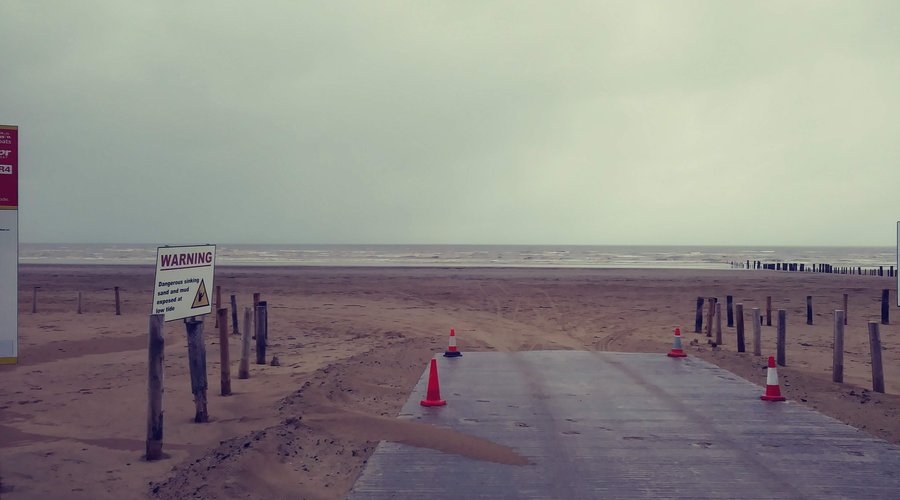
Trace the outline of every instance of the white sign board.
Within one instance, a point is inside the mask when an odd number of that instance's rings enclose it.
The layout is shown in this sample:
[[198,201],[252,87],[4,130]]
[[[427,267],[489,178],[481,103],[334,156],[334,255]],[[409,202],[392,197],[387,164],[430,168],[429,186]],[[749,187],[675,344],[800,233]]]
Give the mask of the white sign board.
[[201,245],[197,246],[158,247],[156,276],[151,314],[164,314],[166,322],[210,313],[212,309],[209,293],[214,288],[215,245]]
[[0,209],[0,288],[2,292],[0,296],[0,364],[16,363],[18,355],[17,350],[18,274],[18,235],[17,228],[18,210]]

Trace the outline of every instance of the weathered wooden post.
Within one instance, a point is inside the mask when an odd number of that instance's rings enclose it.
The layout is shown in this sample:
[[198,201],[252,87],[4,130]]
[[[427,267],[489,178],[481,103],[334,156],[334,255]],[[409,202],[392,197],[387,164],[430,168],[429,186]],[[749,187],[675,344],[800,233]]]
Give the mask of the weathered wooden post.
[[207,390],[206,355],[203,334],[204,321],[191,318],[185,320],[188,343],[188,354],[191,382],[191,388],[194,399],[196,410],[194,421],[198,423],[208,422],[207,399]]
[[733,295],[726,295],[727,317],[727,327],[734,327],[733,306]]
[[237,304],[236,299],[236,295],[231,293],[230,298],[231,305],[232,327],[232,333],[235,335],[239,335],[238,320]]
[[752,308],[752,314],[754,319],[753,324],[753,354],[757,356],[761,356],[761,328],[762,320],[760,310],[759,308]]
[[785,348],[786,336],[786,311],[783,309],[779,309],[778,312],[776,357],[777,364],[781,366],[785,366],[786,358]]
[[256,337],[256,315],[255,311],[260,301],[260,293],[256,291],[253,295],[253,331],[253,339],[257,338]]
[[843,293],[843,324],[846,326],[848,323],[848,300],[849,298],[847,293]]
[[812,296],[807,296],[806,298],[807,310],[807,317],[806,324],[809,325],[813,325],[813,319],[812,300]]
[[[215,306],[216,310],[222,307],[221,302],[221,286],[216,285],[215,290]],[[215,315],[215,325],[216,329],[219,326],[218,315]]]
[[844,338],[845,315],[843,310],[834,310],[834,332],[833,355],[833,381],[839,383],[843,383],[843,370]]
[[767,295],[766,302],[766,326],[772,326],[772,297]]
[[868,324],[871,357],[872,375],[873,391],[881,393],[885,393],[880,339],[879,328],[879,323],[871,320]]
[[266,364],[266,334],[267,320],[266,301],[260,301],[256,308],[256,360],[256,364]]
[[883,289],[882,293],[881,306],[881,324],[885,325],[889,325],[889,312],[890,308],[889,301],[890,289]]
[[703,311],[704,297],[698,297],[696,304],[695,327],[695,333],[701,333],[702,321]]
[[82,292],[78,292],[77,297],[77,314],[82,314]]
[[722,333],[722,304],[717,302],[716,303],[716,311],[715,315],[716,329],[716,335],[715,339],[716,345],[722,345],[723,338]]
[[217,312],[219,320],[220,361],[221,385],[221,395],[226,396],[231,395],[230,377],[229,340],[228,336],[227,319],[228,309],[224,308],[220,308]]
[[743,311],[743,304],[739,302],[736,306],[737,336],[737,352],[741,353],[745,352],[744,320]]
[[706,336],[711,338],[713,331],[713,320],[715,312],[715,304],[717,303],[717,299],[713,297],[708,298],[708,307],[706,321],[706,326],[705,328],[706,332]]
[[32,314],[38,313],[37,312],[37,291],[39,287],[35,286],[34,288],[33,286],[33,295],[32,310]]
[[244,313],[243,331],[242,338],[241,358],[239,366],[239,379],[249,379],[249,364],[250,340],[252,335],[250,326],[252,322],[252,313],[251,308],[246,307]]
[[149,326],[148,357],[148,410],[146,448],[146,461],[159,460],[162,456],[163,424],[162,395],[163,391],[164,349],[165,342],[163,332],[165,319],[163,314],[150,315]]
[[114,288],[115,294],[115,309],[116,313],[114,313],[118,316],[121,315],[120,304],[119,286],[115,286]]

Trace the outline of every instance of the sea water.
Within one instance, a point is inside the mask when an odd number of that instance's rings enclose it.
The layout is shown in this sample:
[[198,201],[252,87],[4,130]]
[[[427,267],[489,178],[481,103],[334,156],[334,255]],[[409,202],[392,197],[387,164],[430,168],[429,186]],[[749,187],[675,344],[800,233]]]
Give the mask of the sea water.
[[[612,246],[500,245],[323,245],[219,244],[217,248],[216,262],[221,265],[252,266],[292,266],[515,267],[619,268],[670,268],[729,269],[734,264],[749,261],[805,263],[827,263],[835,266],[872,267],[897,265],[896,250],[892,247],[792,247],[766,246]],[[145,244],[20,244],[19,260],[21,264],[54,264],[151,265],[155,263],[157,245]]]

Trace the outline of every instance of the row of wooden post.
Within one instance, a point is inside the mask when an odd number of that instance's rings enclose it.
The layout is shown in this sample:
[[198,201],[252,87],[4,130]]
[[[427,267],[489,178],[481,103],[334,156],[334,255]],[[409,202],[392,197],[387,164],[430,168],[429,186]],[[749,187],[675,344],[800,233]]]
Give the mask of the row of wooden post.
[[896,277],[897,273],[891,264],[886,271],[884,266],[866,268],[858,266],[836,266],[829,264],[813,264],[780,262],[774,263],[766,263],[757,260],[755,261],[746,260],[745,262],[731,262],[731,267],[743,269],[764,270],[834,274],[851,275],[861,275],[885,277]]
[[[162,408],[164,341],[163,333],[164,315],[156,314],[150,316],[149,333],[148,410],[146,452],[147,461],[162,458],[163,420]],[[188,349],[188,359],[192,392],[195,404],[195,423],[208,422],[206,353],[203,335],[204,320],[195,318],[185,318]],[[260,301],[260,293],[253,293],[253,315],[250,308],[245,308],[238,379],[249,379],[250,340],[253,334],[256,338],[256,364],[266,364],[265,352],[268,335],[267,326],[267,301]],[[225,396],[232,395],[227,320],[228,308],[218,308],[215,316],[218,329],[220,346],[220,395]],[[236,296],[231,294],[233,333],[238,334]],[[220,287],[216,286],[216,298],[220,298]],[[216,306],[222,303],[217,300]]]
[[[121,315],[120,298],[120,287],[114,287],[115,299],[115,313],[117,316]],[[33,286],[32,314],[36,314],[38,309],[37,306],[37,292],[41,287],[37,286]],[[82,303],[82,292],[78,291],[76,298],[76,310],[77,314],[82,314],[83,310]]]
[[[886,325],[890,324],[890,289],[883,289],[881,297],[881,324]],[[704,297],[698,297],[696,304],[695,333],[701,333],[703,322]],[[733,304],[733,298],[730,294],[726,296],[727,314],[727,327],[734,327]],[[807,316],[806,324],[813,325],[813,305],[812,296],[806,296]],[[766,326],[772,326],[772,296],[766,296]],[[845,293],[843,297],[844,325],[847,325],[848,315],[848,300],[849,296]],[[710,337],[711,321],[714,306],[711,307],[708,314],[706,335]],[[718,298],[710,298],[711,303],[718,303]]]
[[[848,323],[848,294],[843,294],[844,310],[834,310],[833,381],[843,383],[843,342],[844,328]],[[879,325],[878,321],[868,321],[868,330],[871,358],[873,391],[884,393],[884,382]],[[737,352],[741,353],[746,352],[743,303],[736,303],[732,314],[733,297],[729,294],[726,299],[728,310],[728,326],[732,327],[732,321],[736,315],[736,330]],[[711,338],[713,325],[715,322],[715,345],[723,345],[721,322],[721,305],[716,297],[710,297],[706,325],[706,336]],[[777,309],[778,317],[776,339],[776,363],[780,366],[786,366],[786,309]],[[761,357],[761,328],[763,321],[760,308],[752,308],[753,342],[753,354]],[[889,289],[882,292],[882,316],[881,324],[889,324],[888,312]],[[704,297],[698,297],[695,333],[701,333]],[[771,327],[771,295],[766,298],[766,324]],[[811,296],[807,296],[807,324],[812,325],[812,307]]]

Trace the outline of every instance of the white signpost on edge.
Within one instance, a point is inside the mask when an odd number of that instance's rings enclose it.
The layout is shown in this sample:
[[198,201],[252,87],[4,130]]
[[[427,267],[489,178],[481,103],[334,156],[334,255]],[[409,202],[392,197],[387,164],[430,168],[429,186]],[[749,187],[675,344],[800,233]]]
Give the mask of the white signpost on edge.
[[17,226],[18,218],[17,210],[0,209],[0,290],[3,290],[0,294],[0,364],[16,364],[18,357],[17,341],[18,281],[18,230]]
[[215,245],[198,245],[195,246],[159,247],[157,253],[157,265],[153,301],[150,314],[164,314],[166,322],[211,313],[212,307],[209,292],[214,289]]

